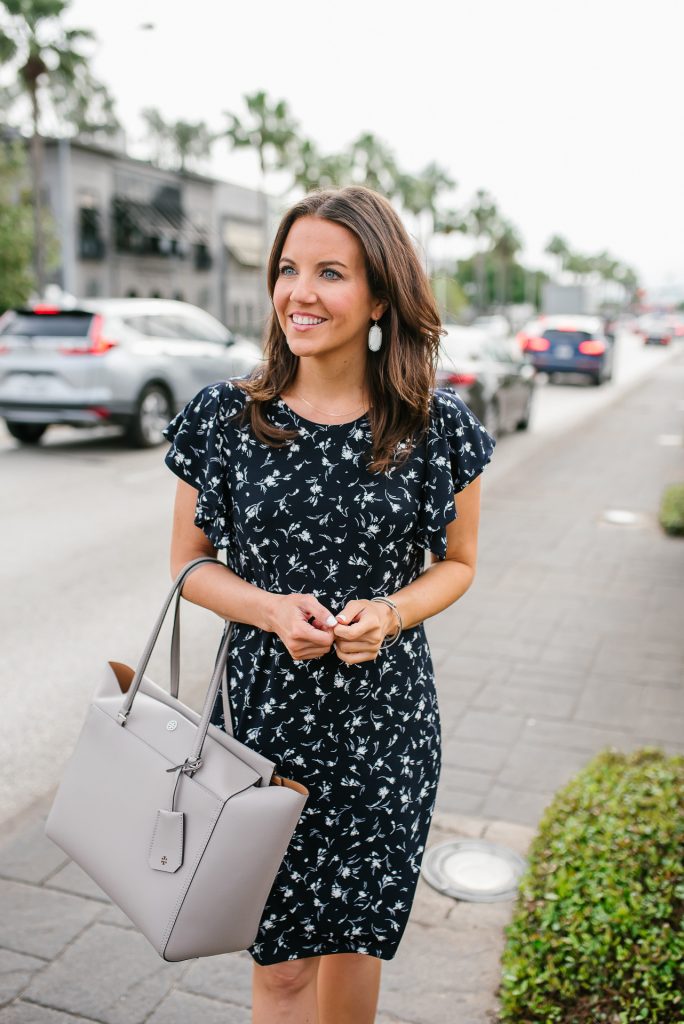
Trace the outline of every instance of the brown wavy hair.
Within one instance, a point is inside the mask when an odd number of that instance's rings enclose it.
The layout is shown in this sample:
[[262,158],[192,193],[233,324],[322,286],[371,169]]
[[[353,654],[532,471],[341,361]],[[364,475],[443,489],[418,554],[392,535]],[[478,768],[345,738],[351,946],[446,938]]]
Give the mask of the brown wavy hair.
[[[368,413],[373,441],[366,465],[371,472],[381,472],[404,461],[429,426],[430,394],[435,382],[435,373],[442,330],[438,310],[426,275],[413,244],[397,213],[382,195],[362,185],[312,192],[294,204],[282,219],[273,242],[267,272],[268,291],[272,300],[284,244],[294,221],[306,216],[320,217],[347,228],[357,238],[363,251],[369,287],[374,298],[387,301],[388,307],[379,322],[383,333],[382,348],[367,358],[366,385],[371,407]],[[300,357],[292,354],[273,308],[267,327],[264,348],[265,360],[247,379],[236,382],[249,396],[242,418],[260,441],[278,448],[300,435],[296,429],[281,429],[266,421],[265,405],[286,391],[294,382]]]

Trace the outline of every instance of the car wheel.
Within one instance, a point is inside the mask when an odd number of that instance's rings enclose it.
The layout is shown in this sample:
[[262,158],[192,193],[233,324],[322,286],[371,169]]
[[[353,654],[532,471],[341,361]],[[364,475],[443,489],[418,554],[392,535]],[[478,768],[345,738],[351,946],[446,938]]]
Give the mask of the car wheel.
[[487,404],[485,410],[483,424],[490,435],[495,438],[499,435],[501,426],[499,407],[497,401],[492,401]]
[[143,389],[137,403],[136,412],[126,428],[126,437],[132,446],[142,448],[159,446],[164,440],[162,432],[169,422],[173,414],[171,401],[168,391],[160,384],[150,384]]
[[35,445],[39,443],[43,435],[47,429],[48,424],[27,423],[6,421],[6,426],[9,433],[16,439],[24,444]]

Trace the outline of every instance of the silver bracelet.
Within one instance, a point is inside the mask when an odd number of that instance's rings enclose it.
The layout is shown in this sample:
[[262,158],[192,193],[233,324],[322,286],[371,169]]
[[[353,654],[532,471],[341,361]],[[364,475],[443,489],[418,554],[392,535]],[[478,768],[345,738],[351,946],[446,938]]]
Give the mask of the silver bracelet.
[[382,640],[381,649],[385,649],[391,646],[398,641],[403,630],[403,623],[401,615],[395,603],[385,597],[373,597],[370,601],[382,602],[391,608],[397,619],[399,628],[395,634],[390,638],[389,642],[386,642],[386,638]]

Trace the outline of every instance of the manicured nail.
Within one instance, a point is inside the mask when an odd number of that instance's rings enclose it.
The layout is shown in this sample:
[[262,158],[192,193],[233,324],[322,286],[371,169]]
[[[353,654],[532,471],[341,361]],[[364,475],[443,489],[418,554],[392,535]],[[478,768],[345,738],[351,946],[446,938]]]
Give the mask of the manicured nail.
[[325,624],[329,626],[333,626],[337,624],[337,620],[336,619],[333,615],[329,615],[327,619],[325,620]]
[[337,617],[340,621],[345,622],[347,621],[347,616],[340,614]]

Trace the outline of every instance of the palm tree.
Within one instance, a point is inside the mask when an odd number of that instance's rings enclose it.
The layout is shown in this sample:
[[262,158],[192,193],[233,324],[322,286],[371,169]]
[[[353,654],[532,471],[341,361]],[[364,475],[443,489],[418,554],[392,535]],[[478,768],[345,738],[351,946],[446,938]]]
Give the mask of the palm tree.
[[502,306],[507,302],[508,284],[508,272],[515,263],[515,256],[523,247],[521,236],[515,226],[508,220],[501,218],[494,230],[492,251],[499,270],[499,302]]
[[594,269],[601,279],[608,282],[618,280],[618,274],[621,264],[608,253],[604,250],[594,257]]
[[263,182],[268,172],[287,169],[291,165],[299,134],[298,122],[292,117],[286,100],[271,101],[263,90],[243,96],[249,117],[243,120],[231,112],[224,112],[229,119],[229,125],[224,134],[231,148],[251,148],[257,153],[263,186]]
[[545,253],[556,257],[558,261],[558,274],[564,271],[568,257],[570,256],[570,250],[566,240],[561,236],[555,233],[549,241],[545,249]]
[[16,79],[14,87],[5,93],[4,101],[10,108],[28,98],[32,129],[31,150],[32,194],[34,229],[34,253],[36,285],[40,295],[45,288],[45,239],[42,221],[43,146],[40,131],[46,102],[58,124],[67,125],[76,133],[89,132],[112,133],[120,127],[113,110],[113,102],[105,87],[94,78],[90,70],[90,57],[79,48],[82,43],[95,41],[94,33],[87,29],[67,29],[61,22],[70,0],[0,0],[0,62],[14,65]]
[[384,142],[372,134],[365,131],[350,144],[348,151],[353,179],[383,194],[388,198],[393,198],[397,193],[398,168],[394,154]]
[[594,269],[594,265],[592,257],[579,253],[571,253],[567,257],[565,261],[565,269],[575,275],[575,282],[579,283],[582,279],[587,277]]
[[485,267],[484,260],[486,243],[491,241],[500,220],[499,212],[495,200],[485,189],[479,189],[462,216],[465,233],[475,238],[476,244],[477,291],[479,311],[483,311],[486,305],[485,296]]
[[160,166],[165,166],[169,158],[169,146],[168,125],[157,108],[144,108],[141,112],[141,117],[147,126],[149,143],[154,150],[153,162]]
[[292,182],[287,192],[298,186],[306,192],[320,188],[338,187],[352,182],[352,162],[349,152],[323,155],[311,140],[304,138],[290,148],[289,167],[292,177]]
[[616,280],[622,285],[625,290],[628,303],[633,303],[640,286],[639,278],[636,272],[630,267],[626,265],[620,265],[617,274]]
[[210,130],[205,121],[195,122],[177,121],[167,122],[156,108],[145,108],[141,113],[142,118],[146,122],[149,134],[156,145],[157,162],[163,165],[170,161],[182,174],[186,169],[187,161],[202,160],[210,156],[217,135]]
[[439,210],[439,201],[443,193],[451,191],[456,188],[457,183],[452,179],[447,171],[434,162],[432,162],[416,175],[399,173],[396,180],[396,193],[405,211],[413,215],[416,222],[417,232],[425,253],[426,262],[430,267],[429,248],[430,241],[435,232],[435,225],[442,222]]

